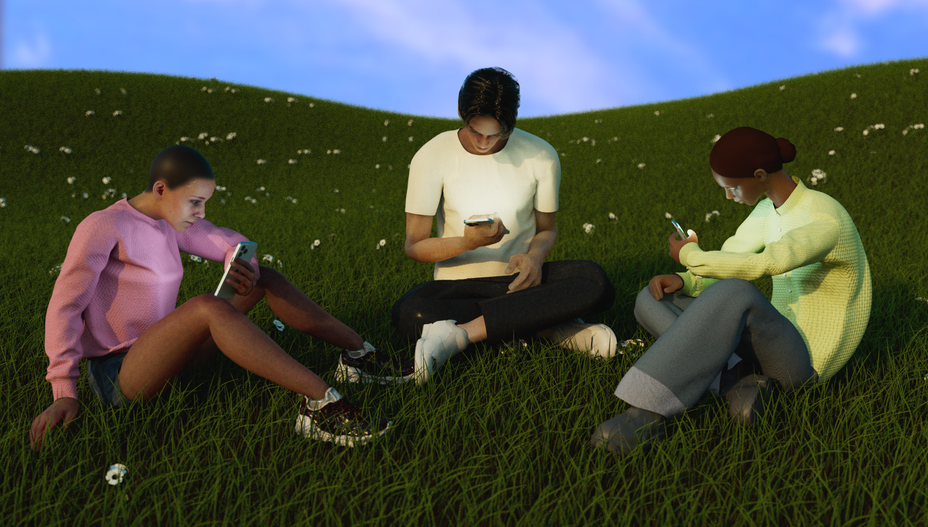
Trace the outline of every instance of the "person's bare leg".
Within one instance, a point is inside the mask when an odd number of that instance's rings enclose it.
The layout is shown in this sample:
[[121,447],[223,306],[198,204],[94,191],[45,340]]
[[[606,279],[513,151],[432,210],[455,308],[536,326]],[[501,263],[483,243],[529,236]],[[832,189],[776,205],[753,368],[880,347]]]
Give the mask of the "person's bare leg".
[[[363,348],[364,339],[360,335],[325,311],[281,274],[272,269],[262,266],[260,270],[260,277],[251,293],[246,296],[237,295],[227,301],[240,312],[246,315],[266,296],[270,308],[286,325],[343,349],[358,350]],[[202,368],[212,359],[218,349],[212,337],[208,337],[186,365],[183,371],[190,372]]]
[[469,343],[474,343],[486,340],[487,336],[487,331],[484,317],[481,316],[469,322],[461,324],[457,324],[457,326],[467,331]]
[[201,295],[190,300],[145,331],[128,351],[119,374],[119,383],[124,395],[131,400],[138,398],[144,400],[153,397],[201,351],[208,338],[212,337],[216,347],[235,363],[247,370],[287,389],[314,399],[321,399],[329,387],[327,383],[285,352],[267,335],[227,301],[210,295]]
[[266,297],[269,306],[284,324],[340,348],[352,350],[358,350],[363,348],[364,339],[356,332],[328,313],[282,275],[275,270],[261,266],[260,277],[251,294],[245,297],[235,297],[233,305],[245,314],[262,298]]

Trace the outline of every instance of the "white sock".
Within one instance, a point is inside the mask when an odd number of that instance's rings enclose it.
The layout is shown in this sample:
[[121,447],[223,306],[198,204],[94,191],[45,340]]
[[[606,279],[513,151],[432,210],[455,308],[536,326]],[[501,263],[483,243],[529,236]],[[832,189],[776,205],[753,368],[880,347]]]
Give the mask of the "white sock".
[[364,341],[362,349],[358,350],[347,350],[348,356],[352,358],[359,358],[365,355],[369,352],[376,351],[376,348],[368,342]]
[[328,404],[340,400],[343,396],[332,387],[329,387],[322,398],[317,400],[315,399],[310,399],[307,395],[306,399],[307,405],[310,410],[317,411]]

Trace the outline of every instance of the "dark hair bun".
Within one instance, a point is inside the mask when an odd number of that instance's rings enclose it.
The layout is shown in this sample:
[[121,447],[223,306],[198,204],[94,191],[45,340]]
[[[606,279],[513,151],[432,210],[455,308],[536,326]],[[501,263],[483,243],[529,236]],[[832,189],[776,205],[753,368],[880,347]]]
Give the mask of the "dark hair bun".
[[784,138],[777,138],[776,140],[779,147],[780,155],[781,159],[783,163],[787,163],[793,161],[796,156],[796,148],[791,142]]

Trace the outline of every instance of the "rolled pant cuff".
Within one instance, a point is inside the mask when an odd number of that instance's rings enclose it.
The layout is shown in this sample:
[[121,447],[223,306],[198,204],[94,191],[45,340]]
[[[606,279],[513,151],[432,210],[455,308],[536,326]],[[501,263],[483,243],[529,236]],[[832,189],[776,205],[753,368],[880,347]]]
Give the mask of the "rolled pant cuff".
[[672,391],[654,378],[633,366],[623,377],[615,391],[615,395],[632,406],[660,414],[668,418],[675,416],[684,412],[686,407]]

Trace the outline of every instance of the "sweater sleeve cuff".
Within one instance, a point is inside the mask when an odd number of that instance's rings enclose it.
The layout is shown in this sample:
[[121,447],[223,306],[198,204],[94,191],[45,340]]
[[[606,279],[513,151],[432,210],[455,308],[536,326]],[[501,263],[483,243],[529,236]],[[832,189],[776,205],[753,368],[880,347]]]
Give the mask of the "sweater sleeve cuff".
[[77,392],[77,384],[76,379],[63,379],[52,384],[53,396],[53,401],[63,397],[70,397],[79,400]]

